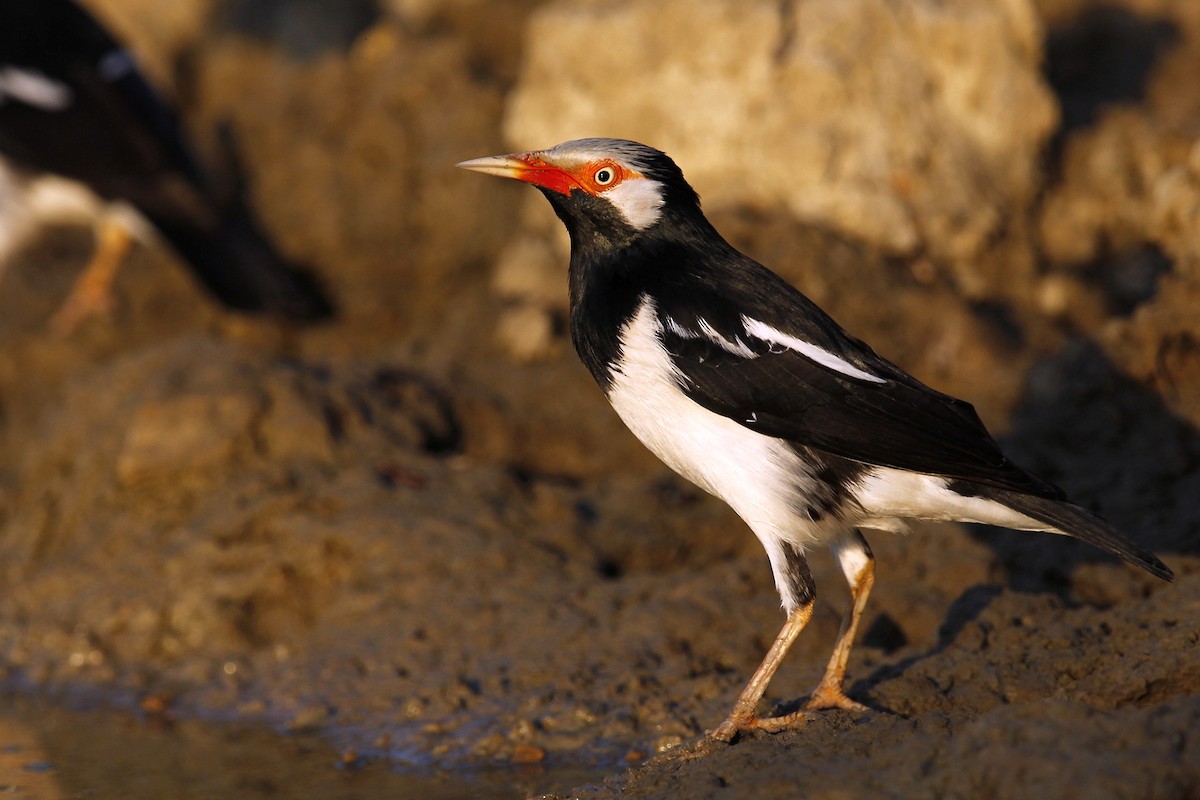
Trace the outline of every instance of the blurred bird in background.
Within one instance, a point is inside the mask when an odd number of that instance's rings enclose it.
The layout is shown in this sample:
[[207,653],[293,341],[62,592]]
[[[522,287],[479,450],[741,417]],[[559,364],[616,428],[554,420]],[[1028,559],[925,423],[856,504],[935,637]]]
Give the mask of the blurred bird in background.
[[234,310],[304,321],[322,320],[334,314],[331,302],[310,273],[286,263],[262,234],[254,217],[236,192],[222,193],[194,155],[174,113],[145,80],[132,57],[93,17],[71,0],[0,0],[0,262],[31,239],[42,223],[91,221],[96,227],[96,252],[51,324],[59,333],[69,333],[88,317],[111,309],[111,288],[119,266],[134,240],[155,230],[187,264],[197,279],[220,303]]

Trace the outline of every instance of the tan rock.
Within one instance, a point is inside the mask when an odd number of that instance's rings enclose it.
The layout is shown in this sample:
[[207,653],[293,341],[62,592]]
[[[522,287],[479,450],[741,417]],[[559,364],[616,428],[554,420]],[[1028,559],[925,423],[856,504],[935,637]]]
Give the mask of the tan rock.
[[196,99],[198,128],[206,129],[228,122],[250,174],[250,195],[265,224],[289,256],[313,265],[335,290],[345,319],[374,330],[398,325],[410,331],[428,328],[449,297],[464,287],[463,264],[480,263],[503,242],[510,227],[496,210],[486,184],[457,173],[452,164],[494,146],[501,110],[501,90],[470,78],[470,52],[461,38],[451,35],[417,37],[386,19],[360,35],[350,50],[303,63],[286,57],[278,48],[237,36],[224,37],[206,51],[198,72]]
[[635,1],[582,0],[545,6],[531,18],[525,65],[506,117],[505,130],[512,147],[545,147],[565,139],[595,135],[627,137],[658,146],[673,156],[713,209],[732,206],[781,208],[899,254],[925,247],[938,257],[964,261],[976,255],[1006,215],[1028,204],[1035,187],[1038,154],[1056,121],[1055,104],[1039,76],[1039,28],[1027,1],[888,4],[879,0],[827,0],[802,3]]
[[1068,142],[1063,159],[1064,180],[1048,194],[1039,222],[1039,228],[1045,253],[1053,261],[1065,264],[1082,264],[1109,253],[1118,252],[1145,241],[1150,198],[1147,190],[1164,171],[1164,132],[1142,113],[1121,108],[1108,113],[1095,129],[1080,132]]
[[236,452],[239,439],[248,433],[259,404],[255,397],[239,394],[187,394],[140,407],[134,414],[117,461],[117,472],[121,483],[128,485],[146,479],[217,466],[231,459]]
[[1187,162],[1164,170],[1153,183],[1149,200],[1149,231],[1153,237],[1174,260],[1177,271],[1188,276],[1190,280],[1200,284],[1200,167],[1200,139],[1191,148]]

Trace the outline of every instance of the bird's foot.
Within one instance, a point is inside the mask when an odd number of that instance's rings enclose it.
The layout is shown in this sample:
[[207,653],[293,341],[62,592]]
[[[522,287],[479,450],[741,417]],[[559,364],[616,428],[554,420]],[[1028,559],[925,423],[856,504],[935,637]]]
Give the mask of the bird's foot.
[[805,711],[815,711],[833,709],[838,709],[858,713],[867,712],[871,710],[866,706],[851,699],[839,687],[822,683],[814,691],[805,705]]
[[740,733],[752,729],[757,720],[752,716],[744,718],[732,713],[716,728],[706,733],[706,739],[730,744]]
[[775,717],[761,718],[748,714],[732,714],[715,729],[707,733],[708,739],[726,743],[731,743],[742,735],[754,730],[759,730],[772,733],[801,726],[808,721],[808,710],[802,710]]

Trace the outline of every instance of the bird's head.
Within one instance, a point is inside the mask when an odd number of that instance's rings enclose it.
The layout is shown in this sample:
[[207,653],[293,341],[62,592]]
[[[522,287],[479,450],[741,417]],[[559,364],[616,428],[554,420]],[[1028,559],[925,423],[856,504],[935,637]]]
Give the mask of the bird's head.
[[588,242],[621,245],[672,220],[682,222],[701,217],[698,197],[670,158],[658,150],[632,141],[606,138],[590,138],[565,142],[549,149],[480,158],[458,163],[459,167],[492,175],[516,179],[536,186],[545,194],[571,234],[573,245]]

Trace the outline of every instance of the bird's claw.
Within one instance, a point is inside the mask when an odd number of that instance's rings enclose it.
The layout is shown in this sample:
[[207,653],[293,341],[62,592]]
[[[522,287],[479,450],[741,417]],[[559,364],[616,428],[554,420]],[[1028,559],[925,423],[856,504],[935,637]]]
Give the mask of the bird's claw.
[[803,725],[808,721],[808,713],[807,709],[775,717],[760,718],[752,715],[744,715],[732,714],[715,729],[707,733],[706,738],[720,742],[731,743],[742,735],[754,730],[758,730],[773,733]]
[[839,688],[825,685],[821,685],[814,691],[805,705],[805,710],[812,711],[838,709],[856,713],[862,713],[870,711],[868,707],[851,699]]
[[754,718],[744,721],[737,720],[731,715],[716,728],[706,733],[705,739],[730,744],[738,734],[753,727]]

